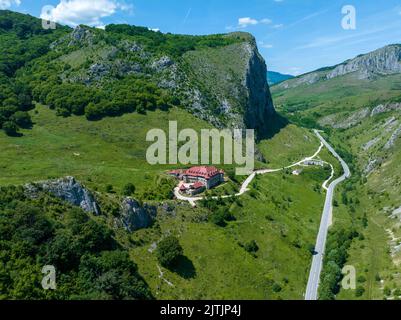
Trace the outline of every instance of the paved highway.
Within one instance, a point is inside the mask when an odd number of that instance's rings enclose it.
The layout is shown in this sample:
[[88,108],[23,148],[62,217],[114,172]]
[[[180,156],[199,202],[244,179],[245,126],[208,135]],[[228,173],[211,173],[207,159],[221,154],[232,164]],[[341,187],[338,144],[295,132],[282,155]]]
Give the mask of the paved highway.
[[326,199],[323,212],[319,231],[316,242],[315,251],[316,253],[313,257],[312,263],[305,296],[305,300],[318,300],[318,289],[320,280],[320,276],[322,268],[326,242],[329,227],[330,227],[332,219],[332,207],[334,192],[337,185],[351,176],[350,170],[348,166],[345,162],[320,134],[316,129],[315,133],[321,141],[328,149],[340,162],[343,168],[344,174],[339,178],[332,182],[327,189]]

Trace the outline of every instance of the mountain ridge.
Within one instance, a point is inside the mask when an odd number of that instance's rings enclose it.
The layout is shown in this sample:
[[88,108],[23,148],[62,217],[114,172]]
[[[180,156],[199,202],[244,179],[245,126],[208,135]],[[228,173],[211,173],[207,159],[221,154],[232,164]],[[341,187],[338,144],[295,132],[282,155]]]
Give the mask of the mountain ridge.
[[277,85],[282,89],[294,88],[302,85],[306,85],[328,80],[353,73],[357,79],[364,80],[371,80],[378,76],[382,76],[401,73],[401,44],[391,44],[365,54],[361,54],[353,58],[333,66],[324,67],[301,75]]
[[[164,34],[141,27],[126,25],[109,25],[103,30],[80,25],[73,29],[62,27],[60,31],[46,30],[41,29],[41,20],[8,11],[0,11],[0,35],[20,44],[30,39],[37,45],[39,35],[54,35],[55,40],[36,56],[34,61],[30,61],[26,66],[17,64],[15,70],[18,81],[28,85],[32,99],[54,109],[59,116],[80,115],[85,114],[89,120],[96,120],[106,116],[116,116],[129,112],[145,112],[156,108],[167,109],[171,106],[180,106],[189,112],[219,128],[242,128],[255,129],[258,136],[264,136],[274,117],[275,111],[266,77],[267,70],[265,61],[258,51],[255,39],[251,34],[240,32],[226,34],[199,36]],[[69,101],[62,101],[66,92],[72,92],[77,96]],[[6,116],[7,127],[14,124],[13,117]],[[18,22],[20,17],[27,21],[23,23]],[[115,93],[110,101],[111,90]],[[18,130],[14,125],[14,133]]]
[[294,76],[292,75],[279,73],[279,72],[272,71],[268,71],[267,76],[269,85],[275,85],[284,81],[294,78]]

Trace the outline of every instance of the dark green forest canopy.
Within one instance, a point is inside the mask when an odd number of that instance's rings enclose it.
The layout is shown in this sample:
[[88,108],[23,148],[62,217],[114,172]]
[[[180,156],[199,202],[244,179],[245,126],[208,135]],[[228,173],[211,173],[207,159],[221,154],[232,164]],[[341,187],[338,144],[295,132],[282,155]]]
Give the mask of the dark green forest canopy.
[[[67,117],[71,115],[85,115],[88,120],[97,120],[107,116],[117,116],[135,111],[141,113],[157,109],[166,110],[173,106],[180,106],[181,97],[167,89],[161,89],[157,84],[159,77],[149,66],[154,58],[166,56],[178,61],[184,53],[193,50],[218,47],[249,40],[249,35],[242,33],[223,35],[192,36],[167,34],[153,31],[147,28],[127,25],[108,25],[105,30],[81,26],[86,35],[75,38],[71,28],[58,25],[56,29],[43,29],[41,20],[30,16],[3,10],[0,14],[0,127],[10,136],[19,136],[19,128],[28,128],[32,126],[28,111],[34,108],[35,102],[49,106],[60,116]],[[104,59],[97,56],[90,56],[89,52],[111,50],[125,43],[136,43],[147,52],[142,56],[123,49],[108,63],[112,65],[110,74],[100,81],[89,82],[78,78],[89,69],[98,67],[104,68]],[[142,65],[143,72],[117,72],[115,65],[121,66],[125,63]],[[77,66],[73,65],[78,58],[72,58],[73,62],[65,61],[65,57],[87,49],[82,53],[84,62]],[[84,39],[88,34],[90,39]]]
[[[128,252],[114,238],[114,234],[105,223],[96,221],[80,209],[72,207],[61,201],[46,194],[42,194],[34,200],[26,197],[22,187],[0,188],[0,299],[106,299],[153,299],[148,287],[138,273],[136,265],[130,260]],[[57,290],[42,290],[41,281],[44,275],[40,272],[45,265],[52,265],[56,268],[57,274],[56,280]]]
[[55,30],[46,30],[42,28],[41,20],[25,15],[14,13],[10,11],[0,11],[0,125],[9,135],[16,135],[19,127],[28,127],[31,125],[27,111],[33,108],[31,90],[28,84],[20,81],[16,75],[17,71],[22,68],[29,62],[46,54],[50,51],[50,44],[62,35],[67,33],[69,28],[60,26]]

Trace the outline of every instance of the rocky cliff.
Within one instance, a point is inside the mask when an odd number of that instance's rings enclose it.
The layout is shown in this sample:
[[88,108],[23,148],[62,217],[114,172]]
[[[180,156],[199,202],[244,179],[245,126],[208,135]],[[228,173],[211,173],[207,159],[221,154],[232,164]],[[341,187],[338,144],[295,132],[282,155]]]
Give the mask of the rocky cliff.
[[332,71],[327,74],[327,79],[333,78],[347,74],[357,72],[360,79],[366,79],[374,76],[375,75],[387,75],[401,72],[401,45],[390,45],[367,54],[359,56],[356,58],[348,61],[335,67]]
[[348,60],[336,66],[322,69],[300,76],[277,85],[278,88],[286,89],[296,87],[303,85],[313,84],[317,82],[331,79],[350,74],[353,74],[358,80],[368,80],[373,79],[378,76],[382,76],[401,73],[401,45],[390,45],[366,54],[360,55],[353,59]]
[[72,205],[77,206],[83,209],[84,211],[92,213],[96,215],[100,215],[100,209],[92,193],[87,189],[80,183],[76,181],[72,176],[64,178],[46,181],[38,182],[34,184],[29,184],[25,186],[26,194],[30,197],[36,197],[41,191],[50,193],[56,197],[69,203]]
[[[180,46],[181,40],[172,39],[171,50],[149,47],[144,38],[160,37],[161,41],[169,41],[169,37],[175,36],[149,32],[140,38],[127,37],[123,28],[110,32],[79,26],[52,45],[52,49],[59,53],[66,52],[60,59],[69,64],[61,76],[64,82],[83,83],[88,86],[95,87],[107,86],[111,82],[120,80],[127,76],[133,76],[154,82],[159,87],[180,100],[180,104],[194,115],[209,122],[219,128],[253,128],[259,133],[265,130],[275,112],[266,76],[267,70],[265,61],[259,53],[254,37],[247,33],[240,32],[222,35],[199,37],[179,36],[185,41],[194,42],[193,47],[182,49],[183,53],[177,54],[175,46]],[[87,60],[75,61],[76,57],[87,55]],[[139,32],[135,27],[126,27],[129,31]],[[196,45],[199,41],[203,43],[214,42],[210,45]]]
[[255,40],[251,35],[243,33],[234,33],[226,36],[231,37],[241,36],[245,41],[220,48],[210,48],[203,50],[188,52],[184,57],[184,64],[187,77],[192,85],[192,90],[188,98],[190,110],[219,127],[240,128],[248,128],[255,129],[258,134],[262,133],[266,128],[275,111],[266,76],[267,72],[266,63],[258,51]]
[[[43,181],[25,185],[25,194],[30,198],[35,198],[39,196],[40,192],[48,193],[74,206],[79,207],[86,212],[97,215],[101,215],[101,209],[93,194],[73,177],[65,177],[65,178]],[[153,223],[157,215],[157,208],[148,204],[140,205],[139,202],[131,198],[124,198],[122,201],[119,213],[119,217],[115,219],[116,225],[118,227],[122,227],[129,232],[133,232],[137,230],[150,227]]]
[[120,217],[116,221],[117,225],[123,227],[129,232],[133,232],[137,230],[150,227],[153,223],[156,217],[157,213],[157,209],[156,207],[145,204],[141,206],[138,201],[130,198],[125,198],[121,205]]

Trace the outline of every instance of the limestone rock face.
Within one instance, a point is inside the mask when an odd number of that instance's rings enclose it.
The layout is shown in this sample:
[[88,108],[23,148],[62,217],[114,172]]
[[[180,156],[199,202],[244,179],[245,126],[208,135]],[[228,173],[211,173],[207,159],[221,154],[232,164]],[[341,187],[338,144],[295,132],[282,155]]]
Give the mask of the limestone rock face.
[[[234,33],[226,36],[230,37],[243,37],[244,41],[223,47],[209,49],[201,51],[191,51],[184,54],[185,71],[184,80],[180,82],[180,90],[187,93],[188,98],[185,102],[190,112],[219,128],[240,129],[255,129],[256,135],[261,135],[269,127],[269,122],[275,113],[274,107],[267,79],[267,69],[265,61],[258,51],[255,38],[249,34],[243,33]],[[191,85],[185,87],[186,83]]]
[[401,45],[390,45],[369,53],[358,56],[353,59],[348,60],[336,66],[317,70],[286,81],[277,85],[277,88],[284,89],[294,88],[302,85],[306,85],[347,75],[352,73],[358,80],[368,80],[373,79],[378,76],[382,76],[401,73]]
[[246,80],[245,85],[248,97],[245,112],[245,124],[247,128],[252,128],[259,132],[263,132],[269,119],[275,112],[275,111],[266,75],[267,73],[267,69],[265,61],[258,51],[256,45],[252,43],[253,44],[248,44],[249,48],[249,64],[246,73]]
[[374,108],[371,113],[371,117],[372,117],[379,114],[387,112],[401,110],[401,103],[388,103],[384,104],[381,104]]
[[121,208],[120,217],[117,222],[117,224],[122,226],[129,232],[133,232],[137,230],[150,227],[153,223],[157,215],[157,209],[156,207],[145,204],[141,206],[138,201],[130,198],[125,198],[122,203]]
[[81,207],[84,211],[92,213],[96,215],[100,215],[100,209],[92,193],[88,190],[80,183],[76,181],[74,177],[66,177],[64,178],[40,182],[33,184],[29,184],[25,186],[26,191],[27,195],[31,197],[35,197],[39,191],[47,192],[62,200],[63,200],[75,206]]
[[376,74],[385,75],[397,73],[401,73],[401,46],[397,45],[391,45],[372,52],[365,55],[362,55],[354,59],[348,61],[338,66],[326,76],[329,79],[354,72],[359,72],[359,78],[362,79],[368,78]]
[[92,45],[93,43],[93,39],[94,35],[93,34],[88,28],[80,26],[77,26],[73,31],[70,36],[70,41],[69,46],[71,46],[79,44],[83,44]]

